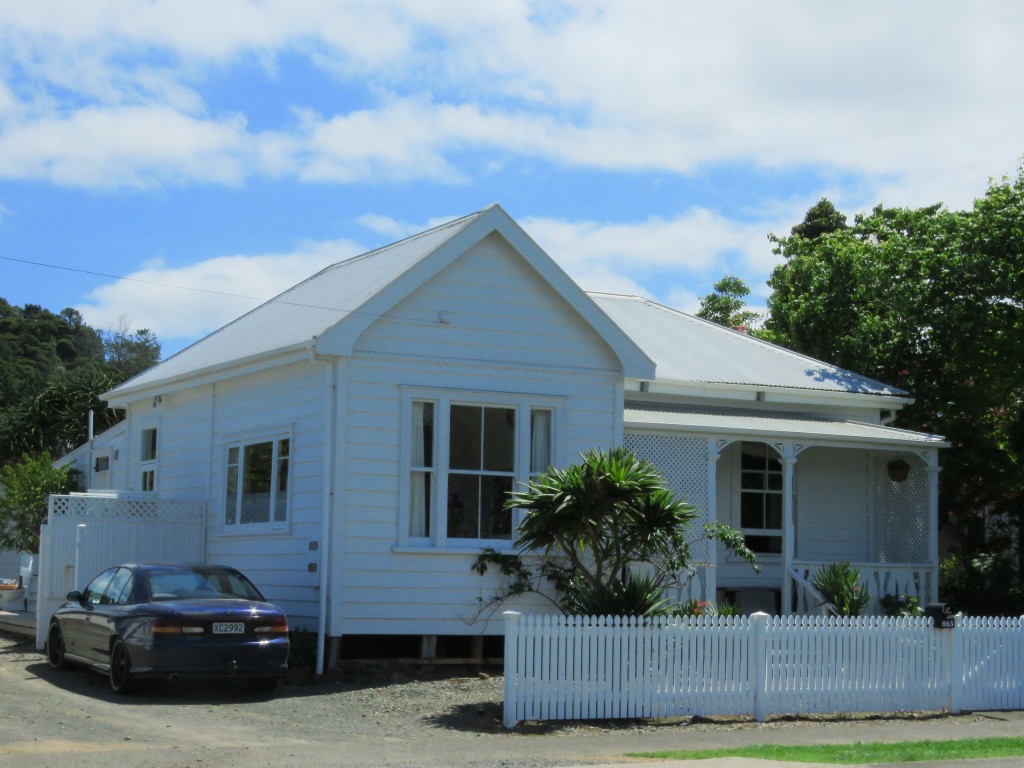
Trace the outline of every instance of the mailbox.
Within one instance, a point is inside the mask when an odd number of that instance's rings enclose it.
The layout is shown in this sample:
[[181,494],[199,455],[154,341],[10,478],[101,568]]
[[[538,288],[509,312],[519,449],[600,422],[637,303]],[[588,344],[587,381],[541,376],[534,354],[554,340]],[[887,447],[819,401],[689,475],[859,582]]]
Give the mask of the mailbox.
[[925,608],[925,616],[933,620],[933,626],[938,629],[948,629],[956,627],[956,617],[948,603],[935,602],[937,603],[928,603]]

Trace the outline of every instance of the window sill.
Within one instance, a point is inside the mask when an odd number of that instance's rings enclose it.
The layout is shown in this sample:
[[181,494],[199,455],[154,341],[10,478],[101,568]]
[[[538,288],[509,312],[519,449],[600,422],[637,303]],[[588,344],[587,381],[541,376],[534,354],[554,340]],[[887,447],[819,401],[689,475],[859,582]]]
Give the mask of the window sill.
[[455,555],[470,555],[477,556],[485,549],[493,549],[502,554],[515,554],[516,550],[511,543],[499,544],[481,541],[470,545],[449,545],[442,547],[435,546],[431,544],[414,544],[396,545],[392,547],[391,552],[397,554],[420,554]]

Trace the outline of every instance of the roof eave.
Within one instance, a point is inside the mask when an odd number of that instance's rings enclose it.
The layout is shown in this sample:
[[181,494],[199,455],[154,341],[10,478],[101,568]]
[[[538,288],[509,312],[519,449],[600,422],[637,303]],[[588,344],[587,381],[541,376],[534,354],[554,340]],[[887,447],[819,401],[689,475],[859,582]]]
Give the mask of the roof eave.
[[269,351],[140,384],[132,385],[130,380],[99,396],[112,408],[125,407],[132,402],[157,394],[163,395],[172,392],[228,379],[240,373],[249,373],[310,359],[315,350],[315,339]]
[[796,387],[786,387],[761,384],[747,384],[656,379],[652,381],[632,378],[625,382],[625,392],[641,392],[676,396],[719,397],[732,400],[787,403],[808,403],[850,406],[867,406],[876,408],[897,410],[914,402],[914,398],[906,394],[843,392]]

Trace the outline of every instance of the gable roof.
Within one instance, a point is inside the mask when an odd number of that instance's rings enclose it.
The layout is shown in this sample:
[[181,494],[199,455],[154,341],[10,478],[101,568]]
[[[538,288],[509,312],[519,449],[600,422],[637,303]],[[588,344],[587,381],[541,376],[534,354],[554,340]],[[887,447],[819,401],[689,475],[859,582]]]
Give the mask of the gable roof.
[[344,355],[350,353],[357,338],[369,325],[479,241],[497,231],[605,340],[619,359],[627,376],[652,379],[655,365],[618,325],[612,322],[499,205],[492,206],[392,244],[330,266],[107,393],[107,399],[119,399],[136,392],[253,362],[305,350],[312,354]]
[[642,297],[590,292],[590,296],[657,364],[656,382],[687,383],[810,390],[826,392],[906,397],[908,393],[900,389],[791,351],[748,335],[667,307]]

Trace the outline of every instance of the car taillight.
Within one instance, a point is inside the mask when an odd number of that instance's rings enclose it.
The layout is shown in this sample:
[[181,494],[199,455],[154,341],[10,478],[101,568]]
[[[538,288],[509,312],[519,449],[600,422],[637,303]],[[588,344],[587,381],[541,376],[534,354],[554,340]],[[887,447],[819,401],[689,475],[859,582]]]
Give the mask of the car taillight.
[[199,634],[204,632],[203,626],[187,625],[182,624],[180,620],[172,617],[158,617],[153,624],[153,635],[160,635]]
[[253,626],[253,632],[257,634],[288,634],[288,628],[287,619],[283,616],[277,616],[258,620],[258,623]]
[[154,635],[174,635],[183,633],[183,628],[179,620],[169,617],[159,617],[153,622],[152,630]]

